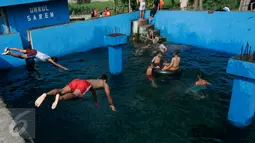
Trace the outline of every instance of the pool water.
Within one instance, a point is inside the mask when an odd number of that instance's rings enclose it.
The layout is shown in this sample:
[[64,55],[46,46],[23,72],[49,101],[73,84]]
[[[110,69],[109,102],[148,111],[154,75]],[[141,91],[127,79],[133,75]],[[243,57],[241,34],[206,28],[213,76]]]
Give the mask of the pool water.
[[[226,74],[226,68],[228,60],[232,55],[188,46],[168,44],[171,49],[164,58],[172,58],[172,50],[179,49],[181,52],[181,66],[184,70],[183,74],[180,80],[176,80],[162,79],[156,80],[157,88],[152,87],[150,81],[145,77],[145,72],[152,57],[151,51],[147,51],[141,56],[135,56],[133,46],[129,45],[123,49],[123,72],[119,75],[113,75],[109,74],[108,63],[108,52],[106,48],[92,50],[84,53],[75,53],[60,58],[59,63],[69,68],[70,72],[60,70],[46,63],[38,63],[37,67],[41,75],[39,80],[29,77],[23,67],[5,71],[1,71],[0,90],[5,101],[9,108],[34,108],[34,100],[43,93],[55,88],[62,88],[74,78],[96,78],[103,73],[107,73],[109,77],[109,83],[114,103],[118,112],[112,112],[109,107],[104,91],[97,92],[100,105],[99,109],[95,108],[91,94],[90,92],[81,100],[60,103],[55,110],[51,110],[51,105],[54,100],[53,96],[48,98],[42,103],[41,108],[36,108],[36,136],[34,140],[37,143],[72,143],[152,143],[189,143],[194,142],[199,143],[232,142],[255,142],[252,132],[253,126],[245,131],[227,127],[226,121],[233,79],[230,75]],[[192,87],[197,79],[196,74],[199,70],[203,72],[206,80],[214,85],[198,95],[185,92]],[[199,96],[206,96],[202,100]]]

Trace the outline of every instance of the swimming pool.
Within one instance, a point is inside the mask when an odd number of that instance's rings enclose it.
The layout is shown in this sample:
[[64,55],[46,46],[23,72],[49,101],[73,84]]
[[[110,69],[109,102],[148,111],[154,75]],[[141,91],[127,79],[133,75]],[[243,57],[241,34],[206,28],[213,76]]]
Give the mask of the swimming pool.
[[[158,88],[153,88],[145,75],[145,71],[152,57],[151,52],[145,52],[143,56],[134,56],[132,52],[132,44],[123,49],[123,72],[119,75],[110,75],[108,72],[108,52],[106,48],[92,50],[85,53],[75,53],[60,58],[59,61],[62,65],[67,67],[73,71],[67,72],[61,71],[46,63],[38,63],[38,69],[42,78],[39,80],[30,79],[23,68],[19,68],[8,71],[1,71],[0,90],[6,103],[9,108],[34,108],[34,102],[39,95],[54,88],[61,88],[74,78],[96,78],[102,73],[107,73],[109,76],[109,83],[113,100],[118,112],[114,113],[109,109],[108,102],[103,91],[98,92],[98,98],[100,102],[100,109],[95,109],[90,92],[84,99],[70,102],[61,102],[54,111],[50,108],[54,98],[49,98],[44,101],[40,108],[36,108],[36,143],[54,143],[58,142],[67,143],[73,142],[80,143],[100,143],[104,142],[119,143],[139,143],[144,142],[148,143],[169,142],[177,143],[200,142],[212,143],[226,141],[233,142],[242,142],[234,139],[243,132],[244,141],[251,142],[255,140],[250,134],[239,130],[233,135],[226,126],[225,121],[226,120],[233,79],[230,75],[227,75],[225,71],[229,57],[234,56],[229,54],[186,46],[169,44],[172,49],[181,49],[181,65],[185,70],[181,79],[176,81],[160,80],[156,81]],[[206,79],[213,84],[213,88],[210,88],[202,93],[208,98],[202,99],[198,99],[193,94],[184,94],[188,88],[192,87],[197,79],[196,73],[200,69],[204,74]],[[165,57],[171,57],[171,52]],[[251,129],[255,129],[252,125]]]

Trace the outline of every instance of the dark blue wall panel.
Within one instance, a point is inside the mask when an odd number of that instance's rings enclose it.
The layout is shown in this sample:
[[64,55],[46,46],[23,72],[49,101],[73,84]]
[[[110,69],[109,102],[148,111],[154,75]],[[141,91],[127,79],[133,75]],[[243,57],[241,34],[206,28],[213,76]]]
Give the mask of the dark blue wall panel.
[[59,24],[67,23],[70,21],[69,16],[69,12],[68,7],[67,0],[58,0],[56,1],[49,1],[45,2],[28,4],[22,5],[17,5],[9,7],[6,8],[7,12],[8,19],[11,31],[12,32],[19,32],[22,37],[22,40],[25,47],[27,46],[27,30],[39,27],[41,27]]
[[[6,47],[9,47],[22,48],[22,43],[21,38],[19,33],[14,33],[16,34],[2,35],[0,37],[0,53],[1,53],[3,52]],[[25,60],[19,59],[9,56],[6,55],[4,56],[1,54],[0,61],[0,69],[7,68],[15,67],[20,66],[25,64]],[[21,54],[20,52],[19,54]]]
[[175,43],[186,44],[195,46],[203,48],[207,48],[236,54],[241,52],[241,46],[246,44],[247,41],[255,49],[255,39],[254,41],[255,34],[255,30],[254,26],[255,20],[255,12],[216,12],[212,14],[208,14],[208,12],[177,11],[161,11],[157,13],[153,22],[157,29],[161,30],[161,33],[166,36],[168,41]]

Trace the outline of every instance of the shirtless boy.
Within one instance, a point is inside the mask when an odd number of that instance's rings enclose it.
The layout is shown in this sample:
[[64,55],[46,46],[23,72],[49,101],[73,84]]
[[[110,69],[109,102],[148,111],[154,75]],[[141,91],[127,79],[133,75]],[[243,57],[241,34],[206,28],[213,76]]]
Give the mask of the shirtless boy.
[[212,85],[210,83],[203,79],[203,77],[201,73],[202,72],[199,72],[197,73],[198,81],[195,82],[195,85],[197,86],[201,86]]
[[[33,58],[37,58],[41,60],[42,61],[46,62],[46,61],[51,63],[56,66],[65,70],[70,70],[55,62],[57,61],[55,60],[49,56],[45,54],[40,52],[37,50],[33,49],[30,47],[26,49],[12,48],[5,48],[4,53],[3,51],[2,55],[9,55],[17,58],[29,60],[32,59],[31,61],[35,59]],[[23,53],[23,55],[11,53],[10,51],[16,51],[22,53]],[[35,66],[33,65],[30,67]],[[33,64],[35,63],[32,63],[32,65]],[[28,62],[30,63],[32,62]]]
[[162,70],[170,70],[174,71],[179,69],[179,67],[180,59],[179,54],[176,50],[173,55],[174,55],[174,56],[171,61],[170,65],[164,67]]
[[143,19],[144,18],[144,14],[146,3],[145,5],[145,0],[137,0],[137,4],[140,3],[139,9],[140,13],[140,18]]
[[153,58],[151,62],[153,63],[155,67],[160,67],[160,63],[162,55],[163,55],[161,51],[158,51],[156,56]]
[[[98,107],[97,97],[96,94],[96,90],[100,89],[104,89],[107,97],[110,104],[110,107],[112,111],[116,111],[110,93],[109,85],[107,83],[107,75],[104,74],[103,73],[99,79],[91,79],[87,80],[83,79],[75,79],[73,80],[63,88],[61,89],[54,89],[47,93],[43,93],[35,102],[35,106],[39,107],[48,95],[55,96],[55,100],[53,103],[51,108],[54,109],[55,109],[59,101],[67,100],[78,99],[83,98],[85,94],[89,91],[91,91],[92,94],[95,102]],[[62,96],[59,95],[61,94]]]
[[152,71],[154,66],[151,62],[148,68],[147,67],[146,75],[149,80],[152,81],[152,86],[156,88],[157,86],[154,80],[152,75]]

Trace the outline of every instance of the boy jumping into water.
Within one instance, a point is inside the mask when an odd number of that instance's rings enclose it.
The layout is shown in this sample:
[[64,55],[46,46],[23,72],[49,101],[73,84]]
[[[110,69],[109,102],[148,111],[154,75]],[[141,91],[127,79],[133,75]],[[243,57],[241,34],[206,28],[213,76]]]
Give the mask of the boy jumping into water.
[[[55,96],[55,100],[53,103],[51,108],[54,109],[55,109],[59,101],[76,99],[83,98],[85,94],[89,91],[91,91],[92,94],[95,102],[98,107],[96,92],[96,90],[100,89],[104,89],[107,97],[110,104],[110,107],[112,111],[116,111],[112,101],[112,97],[110,95],[110,91],[109,86],[107,83],[107,75],[103,74],[102,74],[99,79],[91,79],[87,80],[83,79],[75,79],[73,80],[67,85],[63,88],[61,89],[54,89],[47,93],[43,93],[35,102],[35,106],[39,107],[47,96],[50,95]],[[62,96],[59,95],[61,94]]]
[[[54,61],[57,61],[53,59],[47,55],[29,47],[30,48],[25,49],[13,48],[5,48],[5,51],[1,54],[4,55],[9,55],[17,58],[24,59],[38,58],[39,59],[42,61],[47,61],[51,63],[56,66],[65,70],[70,70],[66,68],[59,64]],[[21,53],[25,53],[22,55],[16,54],[9,52],[12,51],[17,51]]]
[[171,61],[170,65],[163,67],[162,71],[163,70],[170,70],[174,71],[179,69],[179,65],[180,61],[179,52],[175,51],[173,55],[174,55],[174,56]]
[[143,19],[144,17],[144,12],[146,4],[145,5],[145,0],[137,0],[137,4],[140,3],[139,7],[140,15],[140,19]]

